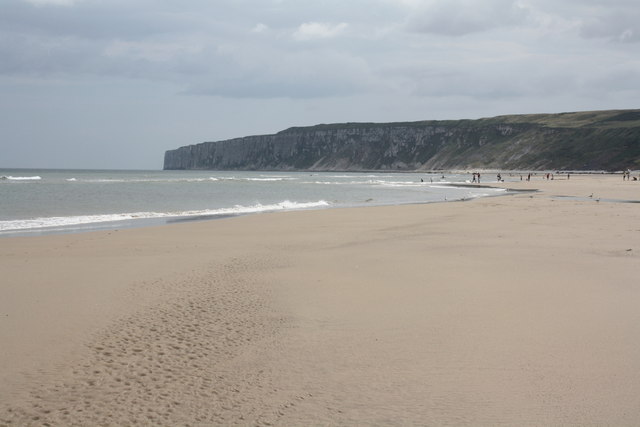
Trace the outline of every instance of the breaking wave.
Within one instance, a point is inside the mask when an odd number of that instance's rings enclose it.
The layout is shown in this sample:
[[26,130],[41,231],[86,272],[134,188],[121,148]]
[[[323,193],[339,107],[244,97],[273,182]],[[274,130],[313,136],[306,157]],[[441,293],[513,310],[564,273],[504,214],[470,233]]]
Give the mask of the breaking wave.
[[15,181],[35,181],[43,179],[39,176],[0,176],[0,179],[4,180]]
[[16,220],[0,221],[0,231],[14,231],[56,227],[65,227],[77,225],[121,221],[147,219],[170,218],[209,217],[237,215],[288,210],[298,210],[320,208],[330,206],[328,202],[321,200],[314,202],[292,202],[287,200],[279,203],[265,205],[259,204],[248,206],[237,205],[233,207],[207,210],[200,210],[165,212],[143,212],[74,216],[52,217]]

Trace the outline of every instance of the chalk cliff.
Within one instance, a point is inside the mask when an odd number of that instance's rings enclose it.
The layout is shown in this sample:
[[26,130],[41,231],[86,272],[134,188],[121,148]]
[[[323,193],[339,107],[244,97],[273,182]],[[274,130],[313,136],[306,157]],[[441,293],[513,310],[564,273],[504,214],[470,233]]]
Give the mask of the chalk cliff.
[[431,121],[396,123],[352,123],[294,127],[272,135],[250,136],[228,140],[186,146],[165,152],[164,169],[267,170],[361,171],[368,170],[402,171],[419,170],[484,168],[515,169],[619,170],[629,168],[640,168],[640,110],[616,110],[611,111],[505,116],[475,120]]

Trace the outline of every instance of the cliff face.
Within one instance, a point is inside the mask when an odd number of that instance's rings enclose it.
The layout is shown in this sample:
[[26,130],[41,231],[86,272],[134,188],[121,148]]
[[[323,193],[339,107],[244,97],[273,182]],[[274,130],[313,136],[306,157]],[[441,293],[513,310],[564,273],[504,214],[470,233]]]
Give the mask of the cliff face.
[[252,136],[216,142],[208,142],[183,147],[165,152],[164,169],[269,170],[332,170],[351,171],[374,170],[399,171],[418,170],[486,168],[507,169],[528,169],[617,170],[640,167],[640,110],[570,113],[546,115],[504,116],[488,119],[377,124],[373,123],[352,123],[293,128],[272,135]]

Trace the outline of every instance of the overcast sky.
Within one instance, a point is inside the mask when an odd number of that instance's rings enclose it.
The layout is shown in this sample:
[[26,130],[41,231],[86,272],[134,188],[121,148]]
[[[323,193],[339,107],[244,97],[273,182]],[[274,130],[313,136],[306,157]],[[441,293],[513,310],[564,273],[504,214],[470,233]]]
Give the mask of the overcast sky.
[[0,0],[0,167],[161,169],[165,150],[196,143],[250,135],[274,133],[289,127],[337,122],[370,121],[380,122],[489,117],[504,114],[640,108],[640,0],[103,0]]

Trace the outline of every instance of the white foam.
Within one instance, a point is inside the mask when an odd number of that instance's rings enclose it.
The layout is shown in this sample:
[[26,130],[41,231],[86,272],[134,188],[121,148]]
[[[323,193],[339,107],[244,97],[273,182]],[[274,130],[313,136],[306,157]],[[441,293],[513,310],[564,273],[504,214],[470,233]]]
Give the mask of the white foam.
[[317,181],[305,182],[307,183],[321,185],[349,185],[372,186],[395,187],[419,187],[424,186],[425,183],[421,182],[411,181],[395,181],[375,180],[369,179],[371,180],[355,181]]
[[424,182],[408,181],[377,181],[372,184],[393,187],[423,187],[425,183]]
[[345,185],[350,183],[345,183],[329,181],[313,181],[311,182],[303,182],[304,184],[308,184],[327,185]]
[[194,178],[159,179],[155,178],[145,178],[123,179],[106,178],[98,179],[91,179],[85,180],[85,182],[92,183],[155,183],[178,182],[182,183],[185,182],[200,182],[231,181],[256,182],[264,182],[287,181],[293,178],[281,177],[269,177],[253,178],[231,177],[215,177],[211,176],[206,178],[202,177]]
[[172,179],[150,178],[126,178],[122,179],[118,178],[109,178],[89,179],[85,179],[81,181],[89,183],[105,183],[109,184],[114,183],[173,183],[196,182],[219,181],[223,179],[215,177],[210,177],[206,178],[202,177],[200,178],[180,178]]
[[287,178],[273,177],[271,178],[247,178],[241,179],[239,180],[246,181],[265,182],[269,182],[284,181],[288,180]]
[[1,176],[0,179],[3,179],[17,181],[24,181],[39,180],[43,179],[39,176],[24,176],[26,177],[18,176]]
[[143,212],[76,216],[39,218],[19,220],[0,221],[0,231],[12,231],[56,227],[63,227],[86,224],[143,219],[212,216],[235,215],[283,210],[295,210],[319,208],[329,206],[328,202],[322,200],[314,202],[292,202],[287,200],[279,203],[267,205],[258,204],[250,206],[237,205],[233,207],[207,210],[178,211],[174,212]]

